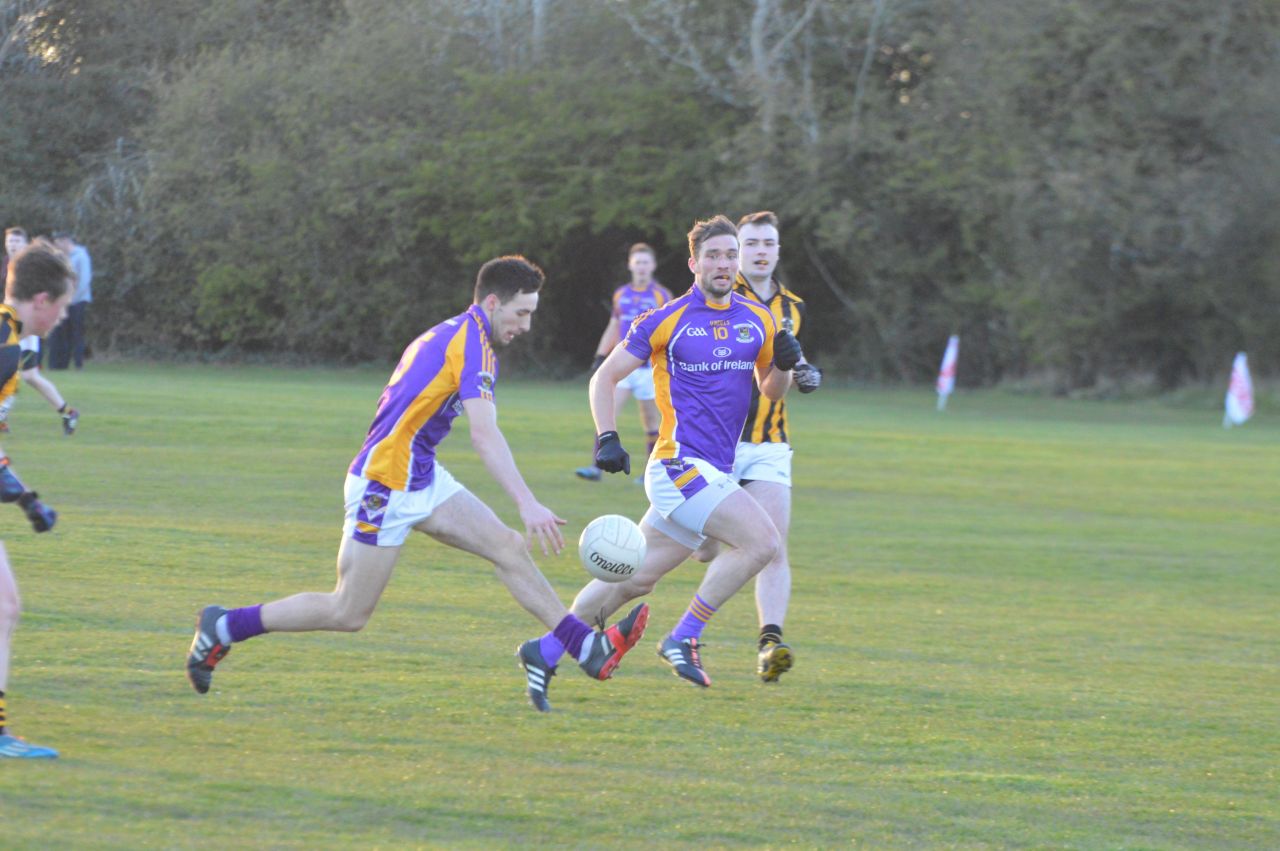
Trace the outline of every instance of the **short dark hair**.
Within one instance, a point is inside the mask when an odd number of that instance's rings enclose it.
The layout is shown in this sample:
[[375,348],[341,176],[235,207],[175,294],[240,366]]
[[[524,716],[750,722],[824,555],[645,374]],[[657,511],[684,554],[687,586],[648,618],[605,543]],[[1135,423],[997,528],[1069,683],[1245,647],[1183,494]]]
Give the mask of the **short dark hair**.
[[17,253],[10,261],[6,282],[5,293],[7,299],[30,302],[37,294],[46,293],[53,300],[63,297],[74,285],[76,276],[65,254],[47,240],[39,238]]
[[641,242],[637,242],[630,247],[628,254],[628,259],[636,253],[647,253],[656,259],[656,253],[652,247],[646,243]]
[[738,221],[737,226],[739,229],[747,225],[768,225],[778,229],[779,225],[779,221],[777,216],[774,212],[765,210],[745,215]]
[[737,236],[737,230],[731,221],[723,215],[717,215],[710,219],[696,222],[688,234],[688,241],[691,257],[696,259],[700,248],[708,239],[722,235]]
[[474,302],[478,304],[489,294],[497,294],[501,303],[506,303],[520,293],[534,293],[539,291],[545,281],[545,274],[538,266],[520,255],[510,255],[495,258],[485,263],[479,270],[474,291]]
[[29,239],[27,232],[22,227],[10,227],[5,230],[4,234],[5,238],[11,235],[16,235],[25,239]]

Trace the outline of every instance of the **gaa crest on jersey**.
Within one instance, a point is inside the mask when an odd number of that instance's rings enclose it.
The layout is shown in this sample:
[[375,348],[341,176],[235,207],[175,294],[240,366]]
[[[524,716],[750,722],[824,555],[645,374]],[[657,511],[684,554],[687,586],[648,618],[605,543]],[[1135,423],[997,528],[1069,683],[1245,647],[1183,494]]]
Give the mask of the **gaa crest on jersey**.
[[495,378],[493,374],[486,371],[480,371],[477,375],[479,389],[483,392],[489,392],[491,393],[495,382]]
[[752,325],[748,323],[742,323],[734,326],[737,333],[737,341],[745,343],[752,341]]

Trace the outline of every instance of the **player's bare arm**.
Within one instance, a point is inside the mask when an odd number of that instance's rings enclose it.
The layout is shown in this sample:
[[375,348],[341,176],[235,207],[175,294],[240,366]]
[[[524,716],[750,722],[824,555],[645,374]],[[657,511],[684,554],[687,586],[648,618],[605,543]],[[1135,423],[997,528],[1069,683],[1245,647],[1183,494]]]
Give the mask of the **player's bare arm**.
[[597,357],[607,357],[620,341],[620,323],[617,316],[612,316],[602,334],[596,352]]
[[507,442],[497,425],[496,406],[489,400],[474,398],[464,400],[463,405],[469,421],[472,444],[490,474],[503,488],[514,501],[525,525],[526,543],[532,546],[533,536],[537,536],[545,556],[549,549],[559,554],[564,546],[564,539],[559,527],[567,522],[538,501],[521,476]]
[[756,379],[762,395],[772,401],[781,400],[786,394],[792,383],[792,372],[781,370],[771,364],[766,371],[756,367]]
[[594,375],[589,386],[590,403],[597,434],[616,431],[616,412],[615,397],[617,384],[645,362],[622,348],[614,348]]

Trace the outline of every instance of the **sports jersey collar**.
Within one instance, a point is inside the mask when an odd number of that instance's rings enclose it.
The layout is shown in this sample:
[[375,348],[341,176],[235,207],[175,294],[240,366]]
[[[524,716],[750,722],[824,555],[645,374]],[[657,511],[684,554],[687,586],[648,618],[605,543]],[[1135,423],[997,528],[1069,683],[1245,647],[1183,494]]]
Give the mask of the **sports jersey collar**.
[[479,321],[486,338],[492,339],[491,325],[487,316],[483,310],[479,305],[473,304],[468,308],[467,313]]
[[14,322],[16,331],[21,334],[23,327],[23,323],[18,317],[16,311],[11,305],[5,304],[0,304],[0,313],[2,313],[9,316]]
[[736,278],[734,291],[758,302],[766,305],[773,300],[782,296],[783,292],[783,287],[776,277],[770,277],[774,287],[774,294],[767,300],[760,298],[744,275],[740,271]]
[[[732,297],[728,303],[722,305],[708,301],[705,295],[699,286],[695,282],[690,291],[694,299],[699,301],[710,309],[717,310],[728,310],[732,305]],[[731,289],[730,295],[731,297],[733,292]]]

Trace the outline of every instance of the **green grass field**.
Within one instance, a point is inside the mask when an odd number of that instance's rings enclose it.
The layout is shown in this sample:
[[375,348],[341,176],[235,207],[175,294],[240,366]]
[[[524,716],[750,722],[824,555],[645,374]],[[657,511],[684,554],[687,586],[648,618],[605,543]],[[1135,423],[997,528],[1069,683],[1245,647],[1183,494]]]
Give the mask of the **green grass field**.
[[[15,732],[63,751],[57,762],[0,763],[0,846],[7,848],[344,848],[457,847],[1280,848],[1280,620],[1280,431],[1272,411],[1228,432],[1211,406],[1059,401],[994,392],[962,393],[939,415],[929,392],[832,389],[796,400],[795,592],[786,631],[798,664],[776,687],[754,679],[754,603],[745,591],[723,608],[706,632],[709,691],[676,680],[652,649],[683,611],[702,573],[698,564],[676,570],[653,595],[650,634],[608,684],[567,669],[553,683],[554,714],[540,717],[527,706],[513,648],[542,630],[512,602],[485,564],[420,537],[410,542],[377,614],[363,633],[269,636],[235,647],[204,698],[192,692],[181,669],[197,610],[205,604],[243,605],[332,584],[345,468],[363,437],[386,371],[96,365],[82,374],[52,374],[83,415],[80,434],[64,440],[52,411],[29,389],[22,394],[3,444],[19,474],[62,514],[55,533],[36,537],[14,508],[3,509],[1,530],[23,592],[25,615],[17,634],[8,702]],[[643,489],[619,477],[592,486],[570,472],[586,460],[591,430],[582,385],[506,382],[499,390],[501,422],[533,491],[568,520],[572,538],[597,513],[641,514]],[[463,420],[441,455],[450,469],[512,524],[516,513],[470,451]],[[572,550],[539,563],[567,601],[585,578]]]

